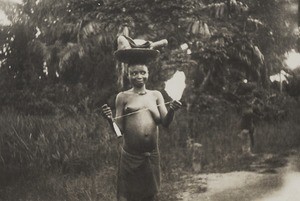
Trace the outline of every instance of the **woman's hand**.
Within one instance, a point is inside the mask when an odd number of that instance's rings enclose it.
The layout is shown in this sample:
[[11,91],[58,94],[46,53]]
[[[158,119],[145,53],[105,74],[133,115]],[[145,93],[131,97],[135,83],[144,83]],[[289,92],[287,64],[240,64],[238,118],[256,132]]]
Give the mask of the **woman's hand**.
[[176,111],[182,107],[182,103],[180,101],[174,100],[170,103],[170,110]]
[[102,113],[102,116],[108,120],[112,120],[112,111],[110,107],[106,104],[105,104],[101,107],[102,111],[101,109]]

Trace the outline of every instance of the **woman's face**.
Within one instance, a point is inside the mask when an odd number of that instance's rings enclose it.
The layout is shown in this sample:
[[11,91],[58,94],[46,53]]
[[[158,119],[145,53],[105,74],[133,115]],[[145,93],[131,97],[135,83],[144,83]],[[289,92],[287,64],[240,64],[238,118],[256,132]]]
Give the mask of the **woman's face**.
[[149,75],[147,66],[140,64],[137,64],[129,66],[128,71],[128,77],[131,84],[135,87],[141,87],[145,85],[148,79]]

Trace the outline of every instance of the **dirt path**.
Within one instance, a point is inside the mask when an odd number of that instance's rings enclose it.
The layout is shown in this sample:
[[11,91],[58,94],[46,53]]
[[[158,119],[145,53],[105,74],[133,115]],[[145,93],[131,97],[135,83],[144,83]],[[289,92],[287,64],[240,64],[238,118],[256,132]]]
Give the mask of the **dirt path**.
[[[268,156],[264,156],[262,161],[259,161],[252,165],[255,171],[250,172],[244,171],[219,174],[203,174],[187,175],[183,176],[181,182],[178,183],[181,189],[177,196],[178,200],[189,201],[267,201],[300,201],[300,152],[291,154],[287,159],[283,158],[280,159],[270,155]],[[283,167],[278,167],[283,165],[285,160],[287,164]]]

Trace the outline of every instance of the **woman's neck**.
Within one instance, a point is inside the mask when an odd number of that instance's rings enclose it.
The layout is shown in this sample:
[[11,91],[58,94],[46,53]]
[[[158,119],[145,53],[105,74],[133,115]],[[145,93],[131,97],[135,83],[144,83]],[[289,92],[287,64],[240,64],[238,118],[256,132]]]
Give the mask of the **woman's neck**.
[[147,93],[147,88],[146,90],[145,84],[144,86],[139,88],[135,87],[132,88],[132,92],[140,95],[143,95]]

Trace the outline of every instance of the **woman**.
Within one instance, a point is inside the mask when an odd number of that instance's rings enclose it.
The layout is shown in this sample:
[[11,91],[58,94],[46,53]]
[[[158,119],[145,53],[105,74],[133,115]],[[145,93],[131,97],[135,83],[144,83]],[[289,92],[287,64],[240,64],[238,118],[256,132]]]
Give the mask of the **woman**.
[[[150,201],[154,200],[160,186],[160,173],[159,160],[158,137],[158,125],[169,126],[174,116],[174,112],[180,108],[182,104],[178,101],[171,101],[169,111],[167,111],[163,97],[159,91],[146,89],[146,84],[149,76],[148,67],[144,64],[137,63],[128,65],[128,78],[132,86],[129,90],[119,93],[116,98],[116,122],[123,134],[123,143],[122,147],[119,167],[117,195],[119,201]],[[112,110],[105,104],[102,108],[102,112],[107,119],[112,119]]]

